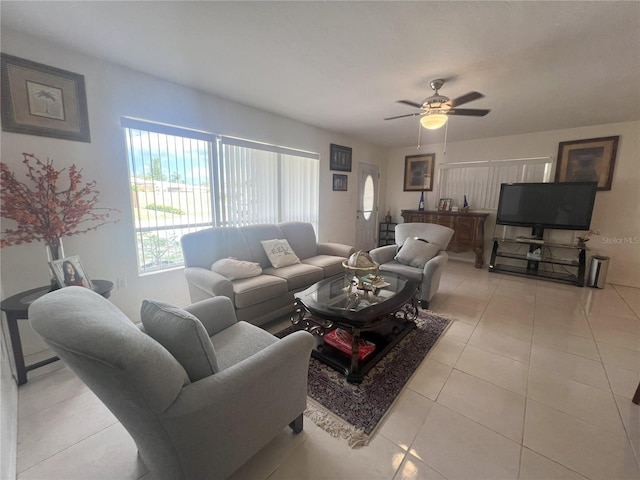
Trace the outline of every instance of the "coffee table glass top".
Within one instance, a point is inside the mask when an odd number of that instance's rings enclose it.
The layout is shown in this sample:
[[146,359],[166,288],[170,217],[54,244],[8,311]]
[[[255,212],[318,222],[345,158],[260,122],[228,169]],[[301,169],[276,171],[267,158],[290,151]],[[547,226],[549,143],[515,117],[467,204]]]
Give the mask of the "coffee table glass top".
[[417,281],[388,272],[380,276],[383,281],[384,286],[370,291],[357,288],[348,275],[337,275],[323,280],[300,292],[295,295],[296,299],[302,302],[306,308],[315,313],[325,316],[335,316],[343,318],[357,318],[366,312],[373,313],[384,305],[384,309],[394,308],[394,304],[403,305],[414,295],[417,287]]

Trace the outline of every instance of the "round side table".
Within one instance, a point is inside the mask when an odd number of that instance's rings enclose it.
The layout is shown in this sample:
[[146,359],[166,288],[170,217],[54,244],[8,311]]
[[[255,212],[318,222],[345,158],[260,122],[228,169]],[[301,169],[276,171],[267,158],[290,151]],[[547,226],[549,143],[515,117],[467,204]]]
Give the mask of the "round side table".
[[[28,320],[28,308],[32,302],[50,292],[50,285],[48,285],[21,292],[6,299],[0,303],[0,310],[4,311],[7,323],[17,376],[17,384],[21,385],[27,382],[27,372],[59,360],[57,356],[46,359],[30,365],[25,365],[18,324],[18,320]],[[93,286],[93,290],[104,297],[109,298],[114,285],[112,282],[105,280],[92,280]]]

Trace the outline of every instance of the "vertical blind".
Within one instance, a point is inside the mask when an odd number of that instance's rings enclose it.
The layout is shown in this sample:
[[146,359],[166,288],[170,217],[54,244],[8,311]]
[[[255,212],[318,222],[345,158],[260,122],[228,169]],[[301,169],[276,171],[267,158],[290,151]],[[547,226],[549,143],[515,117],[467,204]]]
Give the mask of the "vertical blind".
[[501,183],[550,182],[552,167],[552,157],[536,157],[530,158],[443,164],[439,166],[439,177],[437,198],[452,198],[454,205],[462,206],[465,194],[474,209],[497,209]]

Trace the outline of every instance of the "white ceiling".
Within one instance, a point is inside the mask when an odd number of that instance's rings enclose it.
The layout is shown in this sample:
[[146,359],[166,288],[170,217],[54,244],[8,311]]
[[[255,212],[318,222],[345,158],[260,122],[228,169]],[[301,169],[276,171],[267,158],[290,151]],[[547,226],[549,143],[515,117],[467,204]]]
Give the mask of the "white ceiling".
[[[447,140],[454,141],[636,120],[640,120],[640,2],[534,2],[209,2],[51,2],[1,1],[1,27],[27,32],[82,52],[328,130],[344,133],[384,146],[415,145],[418,129],[417,117],[383,121],[385,117],[413,113],[412,107],[396,103],[400,98],[417,102],[432,94],[428,81],[435,78],[450,79],[439,93],[455,98],[475,89],[486,96],[463,107],[492,109],[486,117],[451,117]],[[442,142],[443,130],[423,133],[422,143]]]

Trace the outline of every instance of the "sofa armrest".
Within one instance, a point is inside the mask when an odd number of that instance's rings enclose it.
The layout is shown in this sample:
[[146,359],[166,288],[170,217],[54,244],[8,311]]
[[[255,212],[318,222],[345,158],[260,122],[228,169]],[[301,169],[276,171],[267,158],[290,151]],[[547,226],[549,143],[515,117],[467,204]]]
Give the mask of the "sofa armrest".
[[355,253],[354,247],[348,245],[336,243],[323,242],[319,242],[317,245],[318,255],[330,255],[348,258],[351,254]]
[[372,259],[377,263],[381,265],[389,262],[393,260],[397,252],[397,245],[388,245],[372,249],[369,253]]
[[219,274],[203,267],[187,267],[184,271],[187,282],[212,296],[223,296],[234,299],[233,286],[230,280]]
[[237,323],[234,307],[230,299],[224,296],[211,297],[213,298],[200,301],[186,307],[184,309],[199,319],[207,331],[209,337],[213,336],[225,329]]

